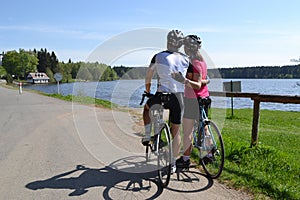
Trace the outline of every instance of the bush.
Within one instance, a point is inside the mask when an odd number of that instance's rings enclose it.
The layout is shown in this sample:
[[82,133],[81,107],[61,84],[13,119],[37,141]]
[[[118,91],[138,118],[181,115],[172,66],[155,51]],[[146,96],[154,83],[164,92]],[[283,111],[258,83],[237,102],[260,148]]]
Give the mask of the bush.
[[13,79],[11,75],[10,74],[6,74],[4,78],[6,79],[7,83],[8,84],[12,84],[13,83]]

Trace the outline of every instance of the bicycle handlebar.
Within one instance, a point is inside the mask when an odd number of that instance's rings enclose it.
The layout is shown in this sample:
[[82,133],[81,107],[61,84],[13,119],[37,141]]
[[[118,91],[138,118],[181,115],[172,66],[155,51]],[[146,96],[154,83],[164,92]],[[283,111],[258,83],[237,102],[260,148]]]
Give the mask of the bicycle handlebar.
[[155,95],[150,93],[149,93],[145,91],[144,92],[142,95],[142,98],[140,104],[141,106],[143,104],[145,97],[149,98]]

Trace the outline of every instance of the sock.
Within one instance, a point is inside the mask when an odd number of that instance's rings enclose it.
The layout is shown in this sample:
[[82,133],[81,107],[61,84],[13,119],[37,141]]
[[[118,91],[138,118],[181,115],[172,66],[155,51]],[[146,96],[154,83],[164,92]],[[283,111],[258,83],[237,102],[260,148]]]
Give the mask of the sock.
[[152,129],[151,124],[152,123],[145,125],[145,137],[149,137],[150,139],[151,135],[151,127]]
[[183,155],[183,160],[185,161],[189,160],[190,156],[187,156]]

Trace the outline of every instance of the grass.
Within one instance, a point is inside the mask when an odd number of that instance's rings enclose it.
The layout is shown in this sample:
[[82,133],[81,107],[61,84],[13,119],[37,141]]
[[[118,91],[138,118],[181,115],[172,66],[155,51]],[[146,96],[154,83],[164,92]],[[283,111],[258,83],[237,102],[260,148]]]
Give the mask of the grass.
[[[63,100],[73,102],[79,103],[87,105],[92,105],[104,108],[113,109],[118,109],[122,110],[123,109],[119,106],[118,105],[106,100],[100,99],[95,98],[82,95],[74,96],[76,95],[68,95],[64,96],[60,94],[48,94],[38,91],[34,90],[30,90],[30,92],[32,92],[47,96]],[[2,86],[3,86],[10,89],[18,89],[18,87],[14,84],[2,84]]]
[[89,105],[93,105],[98,106],[104,108],[110,108],[108,109],[114,108],[118,108],[118,105],[114,104],[109,101],[101,99],[94,98],[86,96],[77,96],[69,95],[65,96],[58,94],[43,94],[50,97],[52,97],[57,98],[62,100],[75,102],[78,103]]
[[[226,118],[222,133],[225,144],[225,148],[226,154],[224,170],[221,176],[220,180],[236,188],[243,188],[254,194],[255,199],[273,198],[271,199],[300,199],[300,150],[299,146],[300,142],[300,112],[271,111],[267,110],[261,110],[260,116],[259,133],[259,144],[255,147],[250,148],[252,123],[252,109],[239,109],[234,111],[234,117],[230,117]],[[230,110],[227,110],[227,116],[231,115]]]

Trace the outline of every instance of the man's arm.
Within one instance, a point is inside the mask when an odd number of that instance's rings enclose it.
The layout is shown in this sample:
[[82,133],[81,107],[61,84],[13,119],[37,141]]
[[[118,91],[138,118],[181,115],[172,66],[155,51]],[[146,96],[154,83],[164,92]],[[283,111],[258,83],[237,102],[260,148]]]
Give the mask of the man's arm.
[[150,65],[147,70],[147,71],[145,79],[145,92],[150,93],[151,86],[151,82],[154,74],[154,68],[153,68],[156,61],[156,54],[151,60]]
[[154,72],[154,71],[150,66],[147,71],[146,77],[145,80],[145,91],[148,93],[150,93],[151,86],[151,82]]

